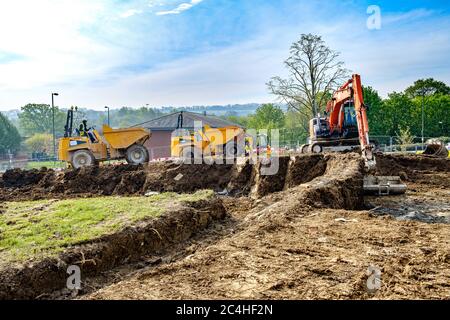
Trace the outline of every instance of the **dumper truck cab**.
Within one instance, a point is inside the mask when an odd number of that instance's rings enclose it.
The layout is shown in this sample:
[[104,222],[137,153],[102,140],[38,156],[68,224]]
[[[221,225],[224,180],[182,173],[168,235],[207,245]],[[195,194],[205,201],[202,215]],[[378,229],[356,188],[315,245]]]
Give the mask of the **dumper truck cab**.
[[58,157],[60,161],[65,161],[75,168],[86,166],[94,165],[100,162],[110,160],[119,160],[124,159],[130,164],[138,165],[149,162],[149,153],[144,144],[150,137],[151,133],[147,130],[143,128],[135,128],[113,129],[107,125],[103,125],[102,134],[93,128],[80,132],[74,136],[72,135],[73,113],[73,109],[68,111],[67,122],[65,128],[65,135],[59,141]]

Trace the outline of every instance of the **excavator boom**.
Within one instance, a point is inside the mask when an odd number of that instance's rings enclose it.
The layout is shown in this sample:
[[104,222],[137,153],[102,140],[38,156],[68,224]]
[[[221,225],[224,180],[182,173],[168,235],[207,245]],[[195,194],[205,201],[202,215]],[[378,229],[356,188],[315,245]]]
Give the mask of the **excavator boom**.
[[352,100],[354,106],[357,124],[359,142],[363,156],[366,162],[367,167],[371,168],[376,164],[373,156],[372,147],[369,140],[369,128],[366,110],[367,109],[364,103],[363,93],[360,75],[354,74],[350,80],[349,80],[333,94],[332,99],[328,102],[326,111],[329,115],[328,121],[329,121],[330,132],[331,136],[334,133],[341,134],[344,123],[344,104]]

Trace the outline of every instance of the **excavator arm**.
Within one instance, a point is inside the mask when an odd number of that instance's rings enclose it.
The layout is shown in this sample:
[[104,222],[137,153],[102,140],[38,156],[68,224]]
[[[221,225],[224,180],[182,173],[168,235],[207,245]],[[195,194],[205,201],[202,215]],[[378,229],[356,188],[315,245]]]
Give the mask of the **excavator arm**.
[[343,127],[344,119],[344,109],[343,107],[346,102],[353,100],[356,116],[359,140],[363,157],[368,168],[371,169],[375,166],[375,160],[373,156],[372,147],[369,140],[369,128],[367,115],[363,97],[363,92],[361,82],[360,75],[354,74],[351,79],[347,82],[333,94],[333,98],[327,103],[327,112],[329,115],[330,132],[332,133],[336,131],[341,132]]

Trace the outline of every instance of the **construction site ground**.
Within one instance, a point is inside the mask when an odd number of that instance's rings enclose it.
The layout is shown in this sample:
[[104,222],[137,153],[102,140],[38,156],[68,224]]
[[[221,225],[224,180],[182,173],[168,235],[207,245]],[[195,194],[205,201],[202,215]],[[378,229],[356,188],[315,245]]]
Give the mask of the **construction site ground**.
[[[70,247],[56,258],[44,260],[31,260],[20,265],[4,266],[0,271],[0,298],[89,299],[450,299],[450,160],[414,155],[377,155],[377,175],[399,175],[408,186],[407,194],[387,197],[364,196],[362,186],[363,164],[358,153],[342,154],[308,155],[280,158],[276,175],[263,176],[264,163],[233,165],[182,165],[175,163],[157,163],[144,167],[122,166],[84,169],[59,173],[48,170],[7,172],[0,180],[0,211],[7,212],[8,203],[24,201],[116,196],[125,197],[143,197],[162,192],[191,193],[205,188],[215,191],[215,195],[180,206],[147,223],[140,222],[123,230]],[[76,292],[65,289],[67,267],[70,263],[81,266],[83,278],[82,289]],[[368,286],[371,276],[370,270],[379,270],[381,285],[375,288]]]

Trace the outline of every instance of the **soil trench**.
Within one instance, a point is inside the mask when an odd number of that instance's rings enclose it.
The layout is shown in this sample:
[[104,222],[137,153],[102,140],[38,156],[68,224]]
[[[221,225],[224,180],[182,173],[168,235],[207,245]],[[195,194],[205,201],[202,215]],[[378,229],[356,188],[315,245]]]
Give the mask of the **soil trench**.
[[[417,250],[431,253],[435,265],[422,270],[424,275],[431,271],[432,283],[429,296],[440,298],[447,291],[450,262],[449,224],[446,217],[449,208],[442,205],[450,201],[449,186],[450,160],[423,156],[377,155],[377,174],[382,175],[399,175],[408,185],[407,195],[385,198],[363,197],[363,162],[357,153],[336,153],[277,158],[278,169],[274,175],[261,175],[271,164],[264,162],[229,165],[186,165],[169,162],[151,164],[145,167],[121,166],[94,167],[62,172],[43,169],[30,171],[8,170],[0,179],[0,201],[77,197],[91,197],[95,195],[142,195],[150,191],[192,192],[202,189],[214,189],[219,195],[212,200],[181,208],[153,221],[143,221],[139,225],[89,243],[70,248],[57,259],[49,259],[28,265],[23,268],[0,271],[0,299],[68,298],[54,294],[66,284],[68,264],[81,265],[85,283],[90,283],[95,289],[85,289],[78,293],[89,299],[113,299],[272,298],[331,298],[371,298],[362,287],[367,266],[376,262],[392,278],[387,291],[380,291],[378,297],[427,297],[425,288],[419,283],[412,292],[401,291],[413,280],[401,275],[406,259],[413,259],[414,246],[400,248],[396,237],[407,229],[407,242],[422,241]],[[412,210],[419,208],[419,215],[397,215],[400,202]],[[121,274],[98,282],[94,280],[106,273]],[[153,260],[155,256],[171,258],[155,266]],[[425,268],[425,258],[412,263],[418,268]],[[372,250],[382,251],[383,245],[389,254],[373,254]],[[411,223],[412,217],[423,217]],[[146,266],[137,268],[135,262]],[[390,286],[399,284],[400,289]],[[435,194],[433,198],[425,192]]]

